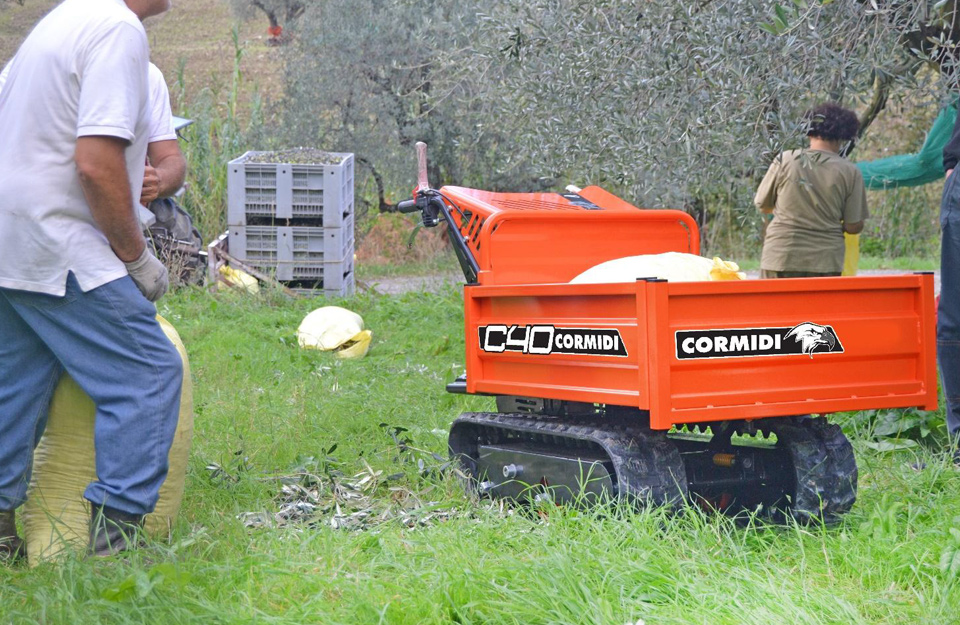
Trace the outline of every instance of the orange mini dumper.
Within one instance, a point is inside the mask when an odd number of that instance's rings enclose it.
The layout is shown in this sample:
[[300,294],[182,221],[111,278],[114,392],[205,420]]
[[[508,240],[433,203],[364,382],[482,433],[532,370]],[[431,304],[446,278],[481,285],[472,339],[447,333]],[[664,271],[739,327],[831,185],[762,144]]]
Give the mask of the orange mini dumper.
[[448,446],[484,495],[523,499],[626,498],[660,505],[691,501],[727,512],[758,511],[766,518],[833,521],[850,509],[856,499],[857,469],[851,446],[839,427],[822,416],[839,411],[903,407],[937,408],[933,275],[922,274],[882,277],[824,278],[674,283],[641,275],[632,283],[568,284],[573,277],[600,262],[628,256],[672,251],[699,254],[699,233],[694,219],[679,210],[640,210],[596,186],[573,193],[496,193],[453,187],[432,190],[425,180],[425,146],[421,147],[421,177],[415,199],[400,204],[403,212],[419,211],[428,228],[445,220],[465,277],[466,375],[447,387],[450,392],[496,396],[497,412],[465,412],[452,423]]

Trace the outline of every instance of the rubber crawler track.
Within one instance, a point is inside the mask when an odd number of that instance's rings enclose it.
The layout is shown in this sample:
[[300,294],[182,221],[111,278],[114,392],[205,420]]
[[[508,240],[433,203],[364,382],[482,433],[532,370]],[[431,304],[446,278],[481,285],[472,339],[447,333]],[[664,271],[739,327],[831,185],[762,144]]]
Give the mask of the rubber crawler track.
[[[453,422],[450,435],[450,457],[458,458],[472,476],[478,479],[475,461],[478,441],[494,443],[517,437],[553,437],[587,443],[600,447],[612,461],[616,477],[617,495],[652,505],[678,505],[688,500],[688,486],[682,458],[676,445],[662,432],[622,423],[587,423],[571,418],[542,415],[479,412],[464,413]],[[794,484],[793,496],[768,508],[767,517],[777,522],[792,518],[804,523],[814,522],[835,523],[852,507],[856,499],[858,474],[852,447],[840,428],[821,418],[791,417],[763,420],[762,429],[776,434],[778,443],[790,459],[788,480]]]
[[617,424],[585,425],[574,420],[554,416],[481,412],[460,414],[451,427],[450,444],[451,457],[460,458],[466,468],[477,477],[474,461],[478,437],[492,441],[512,435],[551,436],[590,443],[601,447],[613,463],[616,476],[617,495],[655,505],[677,505],[687,499],[687,481],[682,459],[677,448],[663,432]]
[[829,525],[838,522],[841,516],[851,509],[856,499],[858,474],[852,446],[838,425],[828,423],[825,418],[814,418],[769,420],[762,425],[778,436],[778,446],[783,446],[789,455],[793,466],[796,491],[792,503],[773,513],[775,518],[785,513],[802,522],[821,520]]

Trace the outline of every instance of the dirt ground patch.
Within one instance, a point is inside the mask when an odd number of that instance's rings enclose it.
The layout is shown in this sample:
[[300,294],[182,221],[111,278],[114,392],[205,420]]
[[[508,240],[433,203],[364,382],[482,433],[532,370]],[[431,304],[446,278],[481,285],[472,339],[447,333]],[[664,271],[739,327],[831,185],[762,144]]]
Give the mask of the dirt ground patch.
[[[234,66],[235,50],[232,33],[236,26],[239,44],[243,51],[240,67],[247,87],[254,86],[268,99],[278,99],[282,94],[283,68],[280,49],[268,47],[267,21],[263,18],[237,22],[226,0],[192,0],[188,2],[176,2],[171,10],[164,15],[148,19],[145,24],[150,43],[152,60],[163,72],[170,88],[176,112],[176,85],[179,68],[183,65],[187,96],[191,98],[204,88],[229,89]],[[15,53],[21,42],[44,15],[58,4],[60,0],[24,0],[23,6],[8,2],[0,11],[0,65],[5,64]]]

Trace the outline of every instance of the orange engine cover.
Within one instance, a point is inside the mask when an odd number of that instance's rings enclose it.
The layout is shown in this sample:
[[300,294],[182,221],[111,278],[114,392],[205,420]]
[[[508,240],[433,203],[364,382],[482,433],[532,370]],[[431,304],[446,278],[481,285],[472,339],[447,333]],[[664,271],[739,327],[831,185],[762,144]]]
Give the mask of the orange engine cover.
[[550,193],[497,193],[454,187],[443,187],[441,191],[480,268],[479,284],[534,284],[567,282],[583,271],[604,261],[633,255],[671,252],[699,253],[699,231],[693,218],[680,210],[640,210],[598,187],[584,188],[578,195]]

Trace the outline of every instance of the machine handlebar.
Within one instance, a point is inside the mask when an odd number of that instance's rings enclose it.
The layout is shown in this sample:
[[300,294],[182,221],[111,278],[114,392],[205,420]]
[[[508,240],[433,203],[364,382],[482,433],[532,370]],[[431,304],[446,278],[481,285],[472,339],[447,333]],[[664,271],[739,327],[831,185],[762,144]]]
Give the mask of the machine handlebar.
[[399,202],[396,209],[402,213],[420,212],[422,226],[430,228],[438,226],[442,220],[446,222],[457,257],[468,283],[477,283],[480,270],[477,262],[458,224],[452,217],[443,197],[440,192],[431,188],[427,176],[427,147],[425,143],[417,142],[416,146],[418,165],[418,185],[415,192],[415,199]]
[[410,213],[415,212],[419,209],[415,199],[401,201],[397,206],[397,210],[401,213]]

